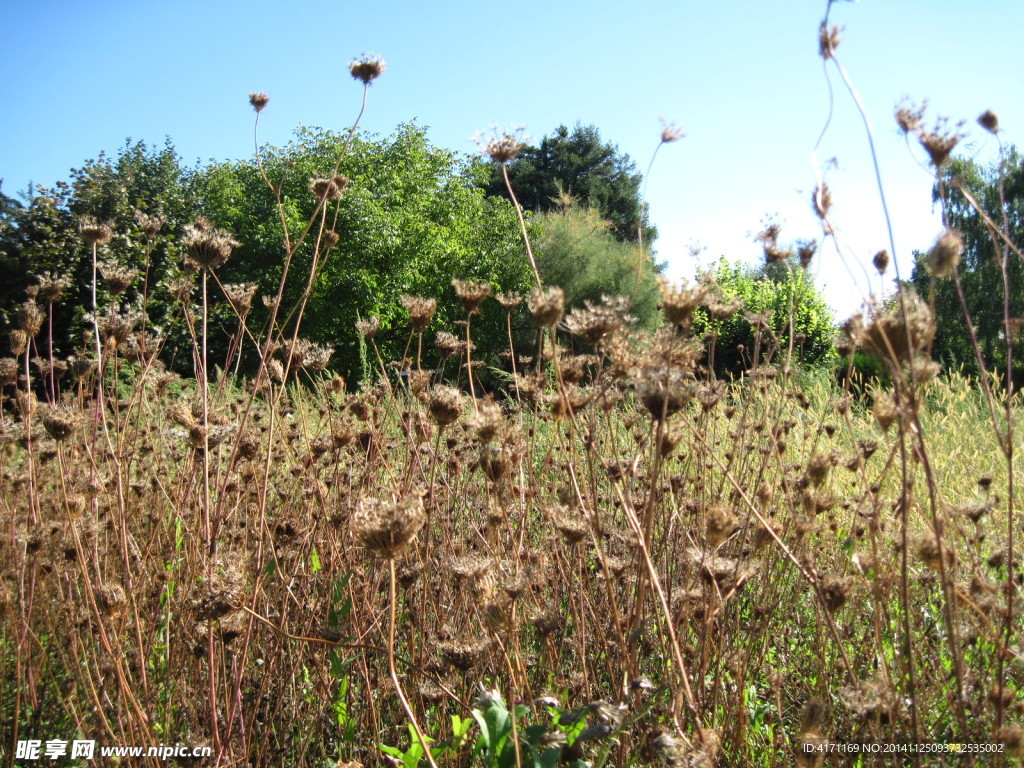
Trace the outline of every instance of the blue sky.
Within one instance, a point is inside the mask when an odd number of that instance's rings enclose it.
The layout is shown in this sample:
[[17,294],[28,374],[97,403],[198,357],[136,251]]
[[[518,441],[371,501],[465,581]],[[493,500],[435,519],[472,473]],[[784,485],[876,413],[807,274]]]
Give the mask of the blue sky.
[[[127,137],[161,145],[168,135],[186,163],[247,157],[253,152],[249,91],[264,90],[272,97],[261,121],[261,139],[284,144],[298,124],[344,128],[358,111],[360,87],[348,74],[347,62],[364,51],[382,54],[389,69],[372,88],[364,128],[385,134],[412,118],[427,126],[433,143],[474,153],[473,135],[494,125],[525,125],[527,134],[538,139],[561,123],[593,123],[644,171],[660,137],[660,116],[686,130],[687,138],[662,148],[650,177],[647,200],[661,236],[656,246],[672,278],[686,277],[721,256],[754,263],[760,252],[750,237],[767,214],[782,220],[784,239],[815,238],[821,231],[809,207],[817,165],[831,187],[841,253],[829,244],[813,267],[829,301],[841,315],[850,313],[869,292],[886,288],[868,266],[875,251],[888,245],[861,120],[833,71],[836,108],[816,160],[810,155],[828,114],[828,90],[817,48],[817,29],[826,5],[816,0],[697,2],[578,0],[493,6],[459,1],[354,3],[317,0],[284,5],[260,0],[213,2],[9,2],[0,5],[0,105],[0,176],[5,194],[15,194],[30,182],[49,185],[102,150],[114,153]],[[930,178],[918,146],[907,147],[891,116],[902,95],[929,102],[929,114],[967,120],[960,153],[988,161],[997,143],[973,123],[989,107],[999,114],[1005,142],[1019,143],[1024,119],[1024,50],[1019,44],[1024,5],[1018,0],[967,3],[948,0],[864,0],[833,5],[833,21],[845,27],[838,54],[862,96],[874,126],[901,267],[909,271],[913,248],[928,248],[941,228],[930,201]]]

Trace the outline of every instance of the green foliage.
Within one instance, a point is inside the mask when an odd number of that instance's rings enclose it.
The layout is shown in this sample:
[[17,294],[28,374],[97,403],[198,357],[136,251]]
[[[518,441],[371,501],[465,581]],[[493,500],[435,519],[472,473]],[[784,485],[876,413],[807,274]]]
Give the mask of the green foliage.
[[539,270],[545,283],[562,287],[565,292],[567,308],[582,305],[585,300],[596,302],[604,295],[635,296],[630,313],[638,319],[640,327],[653,330],[660,320],[658,276],[662,269],[647,252],[641,253],[637,244],[621,242],[615,238],[610,224],[593,208],[567,205],[558,210],[540,214],[532,218],[534,234],[533,239]]
[[[1005,374],[1006,362],[1004,291],[1001,261],[985,222],[958,188],[946,184],[948,226],[960,231],[964,241],[964,250],[958,273],[979,345],[987,368]],[[927,254],[918,252],[910,283],[922,297],[933,298],[936,317],[943,319],[937,325],[933,354],[947,370],[959,368],[972,375],[978,375],[979,369],[954,281],[948,278],[933,279],[926,267]],[[974,161],[957,159],[950,162],[946,173],[968,191],[997,226],[1003,225],[998,184],[999,166],[979,167]],[[1006,214],[1010,227],[1009,237],[1018,244],[1024,241],[1024,158],[1012,147],[1007,156],[1004,183]],[[1024,262],[1010,251],[1007,256],[1010,318],[1020,318],[1024,313]],[[1018,384],[1024,382],[1024,360],[1015,354],[1013,377]],[[937,186],[934,194],[938,200],[939,190]]]
[[[639,224],[643,223],[646,242],[653,243],[657,232],[649,225],[641,197],[641,175],[628,155],[620,153],[616,145],[602,142],[597,126],[577,124],[571,132],[565,125],[560,125],[551,136],[545,136],[538,146],[526,146],[508,168],[509,177],[518,200],[526,210],[537,212],[556,210],[563,195],[568,194],[584,205],[596,208],[612,225],[612,231],[616,239],[625,242],[636,242]],[[492,166],[486,189],[490,195],[508,196],[500,166]]]
[[[695,330],[716,333],[713,364],[717,375],[736,376],[753,364],[755,349],[762,363],[777,339],[779,345],[777,354],[786,354],[792,339],[794,358],[808,366],[827,366],[834,361],[833,337],[835,330],[831,311],[806,271],[789,262],[770,270],[729,263],[723,258],[712,276],[726,296],[740,299],[744,305],[740,311],[725,319],[712,318],[703,308],[697,311],[694,321]],[[764,312],[770,312],[770,334],[763,333],[759,346],[749,317]]]
[[[340,240],[315,278],[300,335],[337,348],[333,364],[350,378],[358,378],[362,368],[355,324],[358,317],[376,316],[382,321],[377,340],[385,359],[401,357],[409,326],[398,297],[404,294],[436,298],[439,305],[431,328],[448,329],[465,315],[450,284],[453,277],[491,282],[497,291],[520,291],[528,288],[529,272],[513,207],[505,200],[486,197],[480,188],[480,167],[428,142],[424,128],[406,123],[384,140],[361,134],[354,139],[339,170],[351,180],[344,198],[328,207],[325,226],[335,229]],[[213,165],[197,178],[196,187],[207,216],[236,235],[243,244],[222,271],[229,282],[256,281],[262,294],[275,291],[285,262],[284,233],[274,199],[253,160]],[[315,209],[315,200],[308,190],[309,179],[329,175],[346,141],[343,135],[320,129],[300,129],[295,140],[284,148],[263,148],[263,163],[273,185],[280,185],[285,219],[294,239]],[[489,360],[505,347],[504,314],[494,302],[484,302],[481,316],[472,319],[478,359]],[[286,309],[298,303],[311,267],[317,228],[296,253],[283,304]],[[266,316],[262,306],[253,307],[256,328]]]
[[[109,262],[138,270],[138,278],[121,299],[140,302],[148,286],[148,315],[150,325],[165,326],[177,308],[166,293],[154,289],[153,282],[176,266],[180,250],[175,233],[197,213],[188,191],[190,177],[169,141],[161,149],[127,141],[114,159],[102,155],[71,171],[70,182],[59,181],[53,189],[35,188],[23,205],[5,203],[0,216],[0,312],[9,318],[15,306],[25,299],[25,291],[45,271],[71,279],[60,301],[54,305],[54,347],[56,355],[68,355],[80,344],[81,318],[91,307],[91,253],[78,234],[78,217],[87,216],[112,223],[115,236],[99,253],[100,263]],[[165,216],[164,233],[148,249],[134,212]],[[100,284],[99,307],[107,307],[111,301]]]

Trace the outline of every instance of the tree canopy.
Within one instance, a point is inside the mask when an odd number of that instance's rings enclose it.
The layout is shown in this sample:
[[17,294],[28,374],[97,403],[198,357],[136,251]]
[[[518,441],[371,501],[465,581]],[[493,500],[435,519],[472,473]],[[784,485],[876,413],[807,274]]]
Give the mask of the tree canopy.
[[[561,197],[569,194],[581,205],[593,207],[612,225],[611,230],[617,240],[634,243],[638,237],[638,225],[643,224],[645,241],[652,244],[657,232],[649,225],[641,196],[642,177],[628,154],[620,153],[617,146],[603,141],[596,126],[577,123],[572,130],[562,124],[536,146],[526,146],[508,166],[509,177],[518,200],[525,210],[540,212],[557,210]],[[488,194],[508,197],[508,193],[501,168],[494,166],[486,186]]]
[[[288,146],[262,148],[262,172],[255,158],[190,170],[183,168],[171,145],[156,149],[129,143],[112,159],[101,155],[51,190],[42,190],[23,206],[4,205],[0,233],[0,272],[3,278],[0,311],[9,318],[41,273],[51,271],[72,279],[61,301],[55,305],[55,353],[64,356],[82,345],[80,320],[91,303],[91,255],[77,231],[81,215],[110,222],[116,235],[103,249],[99,260],[138,271],[132,285],[117,302],[134,302],[146,295],[147,314],[171,339],[168,349],[179,347],[173,335],[185,333],[173,285],[188,277],[181,267],[183,228],[201,214],[242,243],[216,275],[220,283],[257,283],[257,295],[275,294],[285,261],[283,218],[293,235],[301,231],[317,206],[309,181],[332,173],[346,136],[321,129],[302,129]],[[339,238],[313,279],[301,337],[335,347],[334,368],[353,379],[362,372],[355,320],[372,316],[380,318],[378,341],[385,356],[400,357],[410,327],[399,297],[404,294],[436,298],[439,306],[430,330],[447,330],[465,316],[452,288],[452,278],[486,281],[500,291],[524,291],[530,286],[530,275],[514,210],[508,200],[484,195],[485,167],[429,143],[423,127],[406,123],[387,138],[357,133],[339,167],[349,181],[343,196],[326,207],[325,226]],[[479,361],[496,355],[507,346],[504,313],[495,302],[486,302],[472,326]],[[295,255],[284,296],[282,321],[306,288],[320,227],[316,226]],[[237,320],[216,284],[212,287],[210,359],[221,357],[237,329]],[[150,245],[141,232],[135,211],[166,217],[159,235]],[[258,297],[254,303],[249,327],[258,332],[269,314]],[[282,213],[266,180],[280,191]],[[100,307],[113,304],[100,286]],[[178,361],[183,372],[191,369],[190,361]]]
[[[965,159],[952,159],[944,172],[955,184],[945,184],[948,226],[959,232],[963,239],[963,251],[957,272],[986,369],[1004,374],[1006,366],[1006,332],[1002,257],[1006,258],[1011,334],[1016,332],[1014,320],[1024,315],[1024,262],[1011,251],[997,250],[987,224],[963,192],[969,194],[997,227],[1002,227],[1005,214],[1011,240],[1019,245],[1024,239],[1024,159],[1013,147],[1007,153],[1003,184],[1004,207],[1000,200],[998,163],[986,167]],[[910,283],[920,295],[932,301],[938,322],[933,349],[934,356],[947,368],[961,368],[976,375],[980,371],[971,343],[968,322],[965,318],[954,280],[934,277],[928,270],[928,252],[918,252]],[[1019,383],[1024,383],[1024,360],[1015,353],[1013,378]],[[938,201],[940,192],[937,184],[933,194]]]

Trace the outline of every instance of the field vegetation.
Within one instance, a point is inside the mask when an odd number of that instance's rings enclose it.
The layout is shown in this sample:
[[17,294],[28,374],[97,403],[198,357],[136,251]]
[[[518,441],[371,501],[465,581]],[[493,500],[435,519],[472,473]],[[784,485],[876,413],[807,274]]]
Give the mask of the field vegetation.
[[[1018,765],[1024,752],[1024,662],[1017,371],[1020,196],[1004,182],[1021,176],[1012,151],[991,175],[950,159],[960,133],[926,128],[922,112],[902,106],[896,120],[926,152],[950,226],[897,291],[835,329],[805,269],[825,245],[784,242],[772,223],[761,234],[766,266],[754,273],[726,264],[687,283],[664,280],[644,235],[643,206],[614,217],[563,188],[557,206],[528,216],[514,194],[519,135],[498,133],[481,144],[490,165],[465,162],[429,145],[421,128],[403,126],[385,140],[305,129],[288,149],[258,147],[254,160],[183,175],[172,153],[128,147],[116,163],[101,160],[26,206],[4,208],[3,264],[22,270],[5,285],[10,355],[0,360],[0,756],[13,767],[18,740],[92,738],[102,743],[211,745],[213,766],[543,766]],[[824,744],[965,744],[967,752],[815,753]],[[386,66],[370,56],[350,65],[366,96]],[[827,65],[836,64],[838,35],[825,21],[819,45]],[[828,240],[830,191],[821,184],[812,200]],[[937,308],[964,319],[965,347],[936,318]],[[251,94],[258,123],[269,97]],[[996,116],[986,112],[980,127],[998,135]],[[484,194],[500,177],[507,195]],[[872,269],[895,268],[880,251]],[[538,165],[551,146],[526,153]]]

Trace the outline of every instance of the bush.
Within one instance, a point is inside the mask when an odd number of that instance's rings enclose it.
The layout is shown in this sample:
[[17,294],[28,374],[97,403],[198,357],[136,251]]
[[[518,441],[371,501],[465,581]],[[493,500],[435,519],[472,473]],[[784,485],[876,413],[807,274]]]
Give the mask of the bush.
[[[724,295],[742,301],[744,309],[725,319],[712,318],[704,309],[698,310],[694,322],[695,330],[716,335],[712,358],[709,362],[719,376],[736,376],[753,365],[787,352],[792,341],[794,358],[805,365],[827,367],[835,361],[833,342],[835,330],[832,312],[806,271],[789,262],[775,265],[771,270],[729,263],[723,257],[716,270],[706,277],[717,283]],[[751,322],[755,315],[770,313],[768,324],[771,333],[763,334],[759,345]]]

